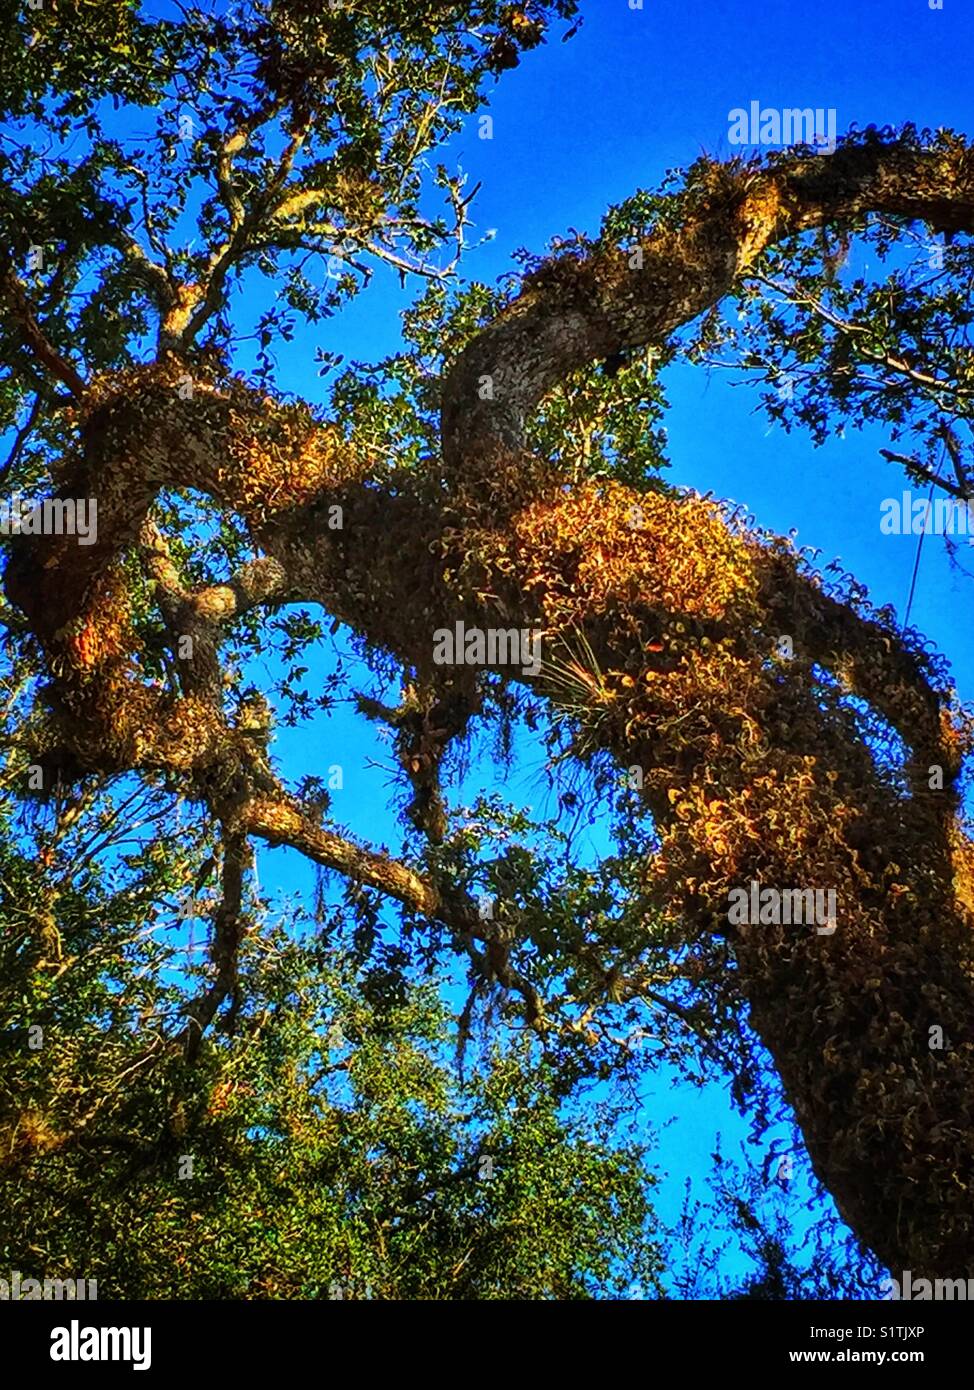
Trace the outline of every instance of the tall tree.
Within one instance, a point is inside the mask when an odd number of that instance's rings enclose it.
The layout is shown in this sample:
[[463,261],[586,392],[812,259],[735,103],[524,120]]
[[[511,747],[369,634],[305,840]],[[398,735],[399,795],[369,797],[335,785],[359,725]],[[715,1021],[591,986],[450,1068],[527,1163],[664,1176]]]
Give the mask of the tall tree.
[[[443,294],[472,195],[444,168],[433,176],[449,215],[429,218],[422,158],[479,105],[486,82],[578,9],[572,0],[519,5],[378,0],[341,7],[285,2],[238,5],[231,23],[188,8],[173,22],[146,18],[133,3],[7,9],[5,34],[25,60],[5,64],[3,104],[19,134],[2,143],[2,326],[6,423],[18,431],[6,479],[59,500],[97,498],[97,538],[16,536],[4,574],[12,639],[43,674],[34,709],[18,734],[24,792],[129,776],[193,803],[215,835],[222,898],[213,916],[212,971],[178,1038],[197,1059],[221,1008],[235,1008],[253,842],[286,846],[390,900],[469,959],[475,994],[498,989],[548,1053],[579,1069],[579,1038],[599,1047],[598,1019],[641,1000],[685,1027],[704,1051],[729,1045],[744,1009],[777,1068],[818,1174],[860,1240],[889,1266],[937,1276],[972,1272],[973,849],[960,820],[960,776],[972,733],[938,662],[847,581],[830,586],[787,541],[752,530],[710,501],[663,488],[630,450],[632,390],[649,391],[639,352],[672,353],[678,334],[763,277],[807,273],[792,303],[818,316],[802,351],[841,358],[821,410],[844,408],[853,364],[878,360],[907,387],[930,385],[927,359],[902,350],[903,333],[932,337],[962,283],[966,241],[933,299],[906,303],[907,286],[891,276],[894,312],[834,323],[835,238],[908,235],[918,223],[953,238],[974,226],[974,152],[950,132],[855,131],[830,154],[804,148],[760,162],[697,162],[680,187],[612,212],[598,241],[577,237],[531,262],[506,293]],[[485,915],[440,783],[444,762],[477,722],[547,707],[559,713],[565,752],[593,770],[628,769],[635,853],[624,868],[639,888],[628,911],[562,924],[514,852],[493,866],[497,896],[536,910]],[[282,603],[316,606],[349,629],[404,689],[395,708],[363,694],[361,713],[389,725],[408,789],[413,852],[399,860],[328,822],[309,788],[287,789],[270,764],[267,703],[226,676],[226,652],[257,640],[262,616]],[[434,282],[412,314],[411,349],[374,375],[341,380],[331,418],[274,390],[272,348],[295,321],[334,311],[381,263]],[[728,893],[749,881],[833,887],[842,910],[835,934],[728,924]],[[542,659],[519,668],[438,663],[436,633],[469,628],[539,631]],[[232,368],[242,339],[241,291],[259,274],[279,283],[279,302],[256,322],[257,369],[246,379]],[[962,353],[938,357],[935,375],[951,378],[949,423],[967,418]],[[316,296],[305,272],[313,256],[336,258],[333,294]],[[127,140],[104,99],[110,93],[140,133]],[[656,841],[640,840],[639,815],[652,818]],[[315,627],[290,631],[298,651]],[[744,1064],[740,1099],[756,1085]],[[968,486],[958,443],[957,488]]]

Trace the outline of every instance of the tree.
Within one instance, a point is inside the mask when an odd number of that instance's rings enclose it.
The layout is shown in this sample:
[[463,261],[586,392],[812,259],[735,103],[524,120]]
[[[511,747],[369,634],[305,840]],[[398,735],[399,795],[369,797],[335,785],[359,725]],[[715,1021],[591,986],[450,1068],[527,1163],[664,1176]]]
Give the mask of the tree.
[[[377,961],[367,970],[336,916],[316,935],[297,942],[282,921],[267,920],[249,938],[240,960],[241,1007],[233,1030],[221,1029],[192,1068],[165,1040],[180,1021],[179,950],[167,943],[154,907],[174,867],[146,859],[139,867],[137,901],[91,876],[85,892],[61,896],[58,982],[54,989],[29,918],[7,932],[2,949],[5,1003],[12,1004],[5,1073],[17,1079],[0,1131],[6,1177],[0,1239],[5,1258],[26,1277],[94,1279],[99,1297],[202,1298],[464,1299],[618,1297],[634,1284],[654,1291],[661,1263],[649,1178],[640,1145],[619,1141],[612,1104],[562,1118],[548,1067],[494,1042],[458,1077],[452,1058],[454,1024],[434,982],[400,989]],[[32,867],[7,855],[3,877],[11,898]]]
[[[14,536],[5,573],[12,646],[38,693],[15,737],[24,795],[39,768],[44,792],[129,777],[195,809],[221,878],[208,983],[174,1040],[199,1065],[217,1017],[239,1011],[252,844],[284,845],[402,908],[409,930],[469,961],[472,1006],[496,994],[569,1084],[626,1060],[607,1023],[648,1006],[710,1059],[736,1058],[742,1104],[761,1100],[742,1016],[770,1052],[820,1178],[861,1242],[887,1265],[937,1276],[971,1271],[972,846],[960,816],[961,776],[972,733],[937,660],[846,580],[829,585],[786,540],[758,533],[705,498],[677,495],[652,473],[654,436],[633,444],[634,400],[661,404],[642,353],[673,354],[686,326],[703,322],[698,350],[713,344],[720,303],[773,277],[813,268],[790,303],[809,318],[803,360],[831,354],[832,372],[809,411],[858,410],[856,367],[878,360],[912,390],[932,377],[897,341],[908,330],[925,343],[957,305],[967,242],[925,300],[896,271],[859,321],[836,321],[834,237],[903,237],[919,224],[952,238],[972,230],[974,153],[951,132],[853,131],[829,154],[802,148],[758,162],[697,161],[679,186],[612,210],[597,241],[577,236],[525,264],[506,289],[446,289],[472,196],[442,167],[433,177],[450,215],[428,218],[421,158],[481,102],[485,82],[577,11],[572,0],[519,6],[378,0],[349,7],[241,4],[232,24],[187,9],[176,21],[148,20],[127,4],[11,14],[7,31],[27,44],[28,60],[5,77],[5,111],[48,142],[9,139],[2,147],[3,338],[7,424],[17,432],[6,479],[63,501],[97,498],[97,538]],[[266,704],[225,671],[231,653],[252,650],[280,604],[316,606],[354,633],[380,674],[402,676],[398,704],[362,692],[360,712],[389,726],[408,796],[409,845],[399,859],[328,822],[321,786],[287,789],[272,767]],[[446,802],[441,772],[475,726],[547,718],[551,747],[617,796],[633,849],[601,882],[557,884],[516,844],[485,864]],[[378,262],[431,282],[407,319],[407,351],[376,370],[339,376],[331,417],[278,396],[273,386],[273,343],[352,295]],[[727,922],[728,893],[747,882],[829,884],[843,905],[842,928],[828,937]],[[540,635],[541,660],[438,663],[437,635],[466,630]],[[280,301],[255,324],[256,360],[248,378],[237,372],[239,291],[260,274],[279,281]],[[968,478],[951,424],[969,418],[960,354],[940,354],[935,376],[951,377],[949,412],[959,489]],[[137,148],[114,132],[106,92],[156,123]],[[320,629],[302,612],[279,621],[284,653],[294,660]],[[305,271],[314,256],[336,261],[333,290],[317,296]],[[511,911],[485,914],[475,888],[485,880]],[[557,907],[565,892],[588,895],[585,918]],[[635,887],[624,908],[609,901],[615,880]],[[782,321],[766,315],[756,329],[774,340]]]

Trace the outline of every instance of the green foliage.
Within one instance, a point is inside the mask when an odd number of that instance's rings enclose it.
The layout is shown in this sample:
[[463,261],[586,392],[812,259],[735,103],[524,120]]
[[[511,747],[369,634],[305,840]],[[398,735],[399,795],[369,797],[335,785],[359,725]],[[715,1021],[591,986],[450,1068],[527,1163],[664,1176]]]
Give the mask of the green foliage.
[[[496,288],[475,281],[449,287],[441,283],[432,283],[402,315],[403,350],[374,365],[356,362],[340,371],[331,386],[331,416],[342,424],[348,438],[374,456],[377,477],[387,477],[390,470],[419,470],[426,478],[439,449],[439,416],[441,381],[464,347],[516,294],[532,258],[521,252],[515,259],[521,268],[508,274]],[[672,354],[647,352],[609,368],[601,363],[573,374],[548,395],[530,423],[528,438],[532,450],[561,464],[575,481],[609,475],[639,490],[660,486],[659,471],[667,465],[662,419],[667,401],[657,375]],[[322,355],[320,375],[336,371],[342,361]]]
[[[929,484],[936,473],[944,490],[970,488],[970,439],[974,427],[970,285],[974,259],[970,237],[935,233],[904,216],[868,215],[849,223],[783,240],[760,258],[736,295],[706,317],[687,338],[690,358],[735,370],[736,379],[757,387],[768,417],[788,430],[803,429],[817,445],[851,430],[878,425],[903,454],[897,460],[913,484]],[[904,141],[949,156],[963,144],[959,137],[947,130],[919,132],[909,125],[895,134]],[[839,144],[840,153],[894,133],[872,129],[848,134]]]
[[[0,112],[6,117],[32,115],[36,120],[47,114],[55,128],[66,130],[72,121],[90,117],[94,104],[107,95],[137,104],[154,104],[180,59],[183,30],[170,22],[152,21],[141,15],[139,0],[65,0],[37,5],[4,0],[0,10]],[[44,99],[49,96],[56,98],[52,108]]]
[[[333,932],[299,942],[280,924],[250,938],[241,969],[242,1008],[233,1027],[208,1041],[195,1068],[160,1042],[159,1023],[180,1006],[178,951],[147,925],[112,917],[104,902],[70,900],[56,921],[62,948],[56,986],[26,933],[6,934],[2,956],[4,1013],[14,1020],[5,1040],[2,1079],[9,1119],[3,1133],[0,1259],[13,1268],[98,1279],[100,1297],[566,1298],[619,1296],[634,1282],[654,1289],[661,1265],[644,1147],[618,1136],[618,1107],[606,1101],[573,1112],[558,1105],[549,1070],[516,1045],[489,1042],[461,1080],[452,1062],[453,1022],[434,982],[401,982],[392,993],[376,969],[361,971]],[[44,1041],[32,1052],[27,1029],[41,1023]],[[5,878],[15,892],[17,866],[7,858]]]
[[[458,969],[463,946],[440,925],[390,917],[374,894],[350,884],[340,902],[320,883],[313,918],[249,892],[237,986],[191,1065],[183,1042],[187,1013],[214,980],[180,909],[191,895],[210,894],[198,918],[214,916],[215,832],[172,784],[86,781],[27,791],[24,752],[39,690],[39,657],[8,612],[4,791],[0,804],[0,1260],[24,1273],[97,1277],[102,1297],[577,1298],[657,1291],[664,1263],[646,1148],[625,1132],[639,1081],[660,1065],[696,1085],[721,1075],[764,1116],[778,1097],[755,1056],[719,933],[701,950],[661,916],[644,869],[658,844],[637,795],[585,740],[586,670],[562,660],[559,717],[546,725],[537,703],[487,679],[480,729],[509,763],[519,725],[544,732],[558,814],[539,818],[490,796],[453,807],[440,844],[405,833],[412,864],[495,905],[491,946],[545,997],[547,1032],[523,1041],[523,1008],[500,979]],[[403,349],[372,365],[322,353],[332,417],[382,488],[437,498],[442,378],[474,335],[508,305],[543,259],[521,252],[499,286],[450,281],[466,240],[468,193],[461,177],[429,158],[487,100],[494,79],[578,13],[576,1],[374,0],[336,8],[314,0],[245,1],[229,15],[186,6],[178,23],[148,17],[133,0],[61,0],[35,11],[18,0],[0,6],[0,245],[42,319],[49,344],[90,378],[174,350],[203,375],[247,370],[273,392],[277,345],[342,308],[381,267],[425,282],[403,317]],[[738,295],[736,319],[715,311],[680,346],[693,359],[730,358],[763,383],[771,417],[823,441],[831,431],[878,420],[927,452],[971,420],[970,245],[951,241],[936,259],[905,220],[885,218],[792,239],[764,256]],[[601,362],[564,380],[529,421],[527,444],[576,483],[611,479],[643,492],[663,488],[666,350]],[[297,724],[348,699],[363,668],[342,655],[313,694],[305,683],[325,628],[315,615],[282,606],[228,623],[222,653],[228,710],[259,662],[278,661],[279,723]],[[714,1202],[758,1272],[739,1290],[721,1283],[718,1250],[690,1265],[681,1291],[760,1297],[850,1293],[856,1282],[819,1260],[817,1285],[792,1247],[788,1212],[761,1212],[753,1177],[717,1172]],[[54,486],[77,438],[72,413],[25,343],[22,321],[0,312],[0,428],[19,433],[4,480],[8,489]],[[579,256],[674,229],[735,188],[746,166],[702,160],[607,213],[597,242],[577,233],[551,243],[551,256]],[[220,583],[252,554],[248,535],[204,498],[185,492],[160,496],[154,514],[187,587]],[[143,675],[178,688],[152,586],[133,552],[124,557]],[[576,846],[603,806],[613,818],[614,850],[592,865]],[[296,790],[327,830],[333,805],[319,777],[304,775]],[[209,278],[211,292],[178,315],[173,291]],[[279,293],[249,317],[250,289],[264,277]],[[882,285],[865,277],[866,256],[890,267]],[[390,675],[389,658],[366,653],[373,672]],[[689,1224],[674,1245],[692,1248]]]

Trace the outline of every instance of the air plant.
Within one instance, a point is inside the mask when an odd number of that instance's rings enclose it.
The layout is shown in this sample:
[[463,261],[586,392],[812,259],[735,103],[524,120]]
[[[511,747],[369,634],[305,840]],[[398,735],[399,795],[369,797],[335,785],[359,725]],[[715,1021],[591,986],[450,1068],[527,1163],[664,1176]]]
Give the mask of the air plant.
[[542,659],[539,681],[551,698],[557,716],[573,725],[572,741],[576,755],[595,750],[598,742],[594,735],[609,712],[616,693],[608,686],[598,660],[584,632],[571,629],[577,650],[563,634],[557,639],[559,654]]

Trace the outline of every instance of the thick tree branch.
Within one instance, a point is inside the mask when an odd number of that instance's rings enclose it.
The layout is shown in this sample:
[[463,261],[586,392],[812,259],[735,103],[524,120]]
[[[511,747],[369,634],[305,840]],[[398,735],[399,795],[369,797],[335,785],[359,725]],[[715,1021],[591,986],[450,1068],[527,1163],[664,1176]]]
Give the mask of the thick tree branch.
[[297,803],[283,795],[253,797],[244,802],[235,816],[235,822],[249,834],[265,840],[270,845],[287,845],[327,868],[334,870],[350,880],[368,885],[421,915],[436,919],[441,907],[441,899],[435,888],[419,874],[386,855],[355,844],[349,839],[322,828]]
[[[662,343],[678,328],[718,302],[769,246],[799,232],[880,212],[926,221],[935,229],[974,230],[974,152],[959,142],[953,150],[924,149],[903,141],[878,139],[840,146],[835,153],[795,158],[770,169],[714,167],[714,194],[675,231],[656,231],[634,252],[606,247],[580,261],[571,255],[552,261],[527,278],[521,296],[463,353],[444,386],[443,453],[450,467],[459,471],[497,451],[520,449],[526,417],[551,388],[576,369],[624,350]],[[494,383],[492,396],[482,390],[484,379]]]
[[[444,886],[322,830],[279,794],[252,747],[206,699],[171,700],[141,684],[118,557],[134,541],[160,488],[196,487],[244,520],[260,549],[282,567],[290,594],[322,605],[426,679],[433,676],[432,631],[455,621],[542,629],[547,650],[540,672],[510,671],[554,696],[550,652],[577,632],[595,664],[574,712],[587,746],[639,770],[662,850],[647,866],[649,889],[717,971],[731,948],[736,966],[720,986],[750,1019],[775,1060],[821,1176],[859,1236],[890,1265],[949,1276],[974,1270],[974,1088],[974,850],[956,822],[956,772],[969,741],[952,714],[948,690],[922,652],[847,589],[829,594],[782,542],[741,530],[703,499],[634,493],[607,480],[575,487],[523,447],[527,415],[567,373],[620,350],[657,343],[718,300],[773,242],[827,222],[848,223],[874,210],[953,229],[974,227],[974,161],[967,145],[923,150],[911,142],[868,139],[828,154],[780,160],[769,168],[714,167],[711,192],[688,207],[683,228],[655,232],[634,256],[614,248],[555,260],[527,279],[521,297],[465,349],[443,386],[444,477],[387,495],[369,481],[368,464],[308,412],[268,407],[238,382],[202,382],[183,400],[178,361],[108,380],[81,420],[84,446],[64,487],[99,499],[99,543],[81,548],[64,538],[20,538],[6,575],[7,590],[41,640],[79,759],[102,769],[155,767],[186,778],[233,832],[290,844],[426,914],[455,920]],[[728,893],[748,882],[835,890],[840,919],[834,936],[750,923],[728,932]],[[901,732],[915,759],[940,772],[942,795],[911,798],[856,722],[851,695]],[[471,924],[486,940],[479,967],[519,987],[509,943]],[[935,1025],[952,1040],[939,1054],[928,1043]]]

